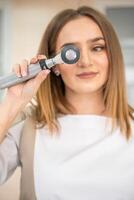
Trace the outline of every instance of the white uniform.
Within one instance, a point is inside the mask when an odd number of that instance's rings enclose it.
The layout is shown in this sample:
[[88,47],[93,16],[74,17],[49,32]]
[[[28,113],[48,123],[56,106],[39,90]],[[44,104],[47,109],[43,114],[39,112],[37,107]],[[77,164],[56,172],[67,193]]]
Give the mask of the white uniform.
[[[134,135],[129,142],[120,134],[120,130],[117,128],[111,135],[110,130],[110,122],[107,121],[108,118],[94,115],[68,115],[59,118],[60,125],[61,127],[60,134],[52,137],[48,133],[47,128],[37,129],[36,134],[34,157],[34,176],[35,192],[38,200],[134,200]],[[19,163],[17,151],[19,147],[19,137],[20,139],[19,130],[23,127],[23,122],[8,130],[10,133],[9,135],[0,146],[0,181],[2,182],[10,176]],[[133,135],[134,133],[134,122],[132,122]]]

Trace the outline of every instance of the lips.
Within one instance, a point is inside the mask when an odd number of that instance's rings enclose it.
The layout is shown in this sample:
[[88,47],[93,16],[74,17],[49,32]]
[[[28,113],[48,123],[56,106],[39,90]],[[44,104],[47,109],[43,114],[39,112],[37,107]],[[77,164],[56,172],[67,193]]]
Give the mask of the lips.
[[98,73],[99,72],[84,72],[76,75],[80,78],[88,78],[96,76]]

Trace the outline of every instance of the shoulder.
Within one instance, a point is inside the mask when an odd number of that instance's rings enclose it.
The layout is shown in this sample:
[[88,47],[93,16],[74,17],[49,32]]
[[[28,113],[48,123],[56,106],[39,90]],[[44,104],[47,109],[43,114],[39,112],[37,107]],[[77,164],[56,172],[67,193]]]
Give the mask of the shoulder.
[[20,144],[22,140],[22,137],[24,141],[24,138],[28,138],[31,135],[31,138],[33,134],[29,134],[30,133],[35,133],[36,131],[36,124],[33,118],[28,116],[27,117],[20,119],[16,120],[14,124],[10,127],[8,131],[7,136],[10,140],[14,140],[14,141],[18,147],[19,145],[20,147]]
[[28,126],[28,125],[32,120],[33,119],[32,115],[29,111],[28,109],[25,110],[19,113],[13,122],[8,130],[7,135],[8,136],[9,136],[16,140],[17,142],[20,137],[23,130],[26,125]]

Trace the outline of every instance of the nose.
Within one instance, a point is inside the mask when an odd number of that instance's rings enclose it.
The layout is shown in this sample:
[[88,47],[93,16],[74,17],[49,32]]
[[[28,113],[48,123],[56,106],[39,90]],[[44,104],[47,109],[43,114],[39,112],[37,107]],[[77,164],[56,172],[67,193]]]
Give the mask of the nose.
[[90,51],[88,50],[90,49],[85,48],[83,49],[81,49],[80,52],[80,56],[79,60],[77,64],[79,67],[89,67],[93,65],[93,59]]

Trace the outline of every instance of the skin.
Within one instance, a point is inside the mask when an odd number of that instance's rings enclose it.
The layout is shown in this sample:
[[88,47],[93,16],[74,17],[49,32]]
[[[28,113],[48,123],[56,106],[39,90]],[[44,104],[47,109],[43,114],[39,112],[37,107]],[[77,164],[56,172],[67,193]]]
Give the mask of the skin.
[[[11,101],[13,101],[12,100],[16,102],[24,107],[32,98],[36,93],[41,83],[45,80],[47,76],[50,72],[50,70],[43,70],[34,78],[28,81],[14,86],[9,88],[8,89],[6,96],[7,99]],[[28,73],[28,66],[31,62],[31,64],[37,63],[40,59],[46,59],[46,56],[42,55],[37,55],[37,56],[32,58],[30,61],[23,59],[20,64],[16,64],[12,67],[12,71],[17,74],[16,75],[16,76],[21,77],[21,76],[25,77]]]
[[[73,106],[77,114],[95,114],[99,115],[103,113],[105,114],[104,110],[105,108],[104,104],[103,99],[102,89],[107,80],[108,76],[108,59],[103,35],[100,29],[96,23],[91,19],[87,17],[83,16],[79,18],[71,21],[66,24],[62,29],[57,39],[56,48],[57,53],[65,45],[70,43],[76,45],[80,50],[80,58],[78,62],[74,64],[70,65],[66,64],[62,64],[55,67],[60,73],[62,78],[65,85],[66,97]],[[84,72],[93,72],[97,73],[96,76],[92,77],[79,78],[77,75]]]

